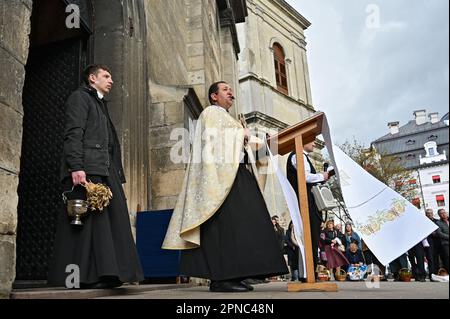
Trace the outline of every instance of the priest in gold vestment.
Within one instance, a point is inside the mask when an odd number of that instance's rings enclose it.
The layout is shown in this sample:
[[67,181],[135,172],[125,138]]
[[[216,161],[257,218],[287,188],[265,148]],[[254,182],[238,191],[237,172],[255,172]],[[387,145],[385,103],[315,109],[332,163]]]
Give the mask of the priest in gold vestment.
[[175,207],[162,248],[182,250],[180,269],[182,275],[211,279],[210,292],[243,292],[254,289],[242,280],[248,278],[263,278],[289,273],[276,237],[267,207],[262,194],[263,188],[262,182],[258,180],[258,175],[252,150],[248,142],[251,137],[248,129],[228,113],[234,99],[232,89],[226,82],[220,81],[211,85],[208,95],[211,105],[204,109],[197,122],[191,156],[178,200]]

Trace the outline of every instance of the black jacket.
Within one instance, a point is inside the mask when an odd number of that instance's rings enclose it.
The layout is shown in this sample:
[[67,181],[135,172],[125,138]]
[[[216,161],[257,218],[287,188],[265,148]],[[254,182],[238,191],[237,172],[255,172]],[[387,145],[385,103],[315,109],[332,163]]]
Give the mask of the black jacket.
[[333,240],[337,237],[338,237],[338,234],[336,230],[332,230],[324,229],[325,230],[321,231],[320,238],[321,243],[324,245],[331,245]]
[[349,251],[346,252],[346,257],[349,262],[349,264],[354,264],[365,263],[365,261],[361,251],[359,249],[354,253],[353,253]]
[[[287,178],[294,190],[298,198],[299,191],[298,190],[298,186],[297,169],[293,166],[292,161],[292,157],[297,155],[292,151],[288,157],[286,169],[287,174]],[[306,183],[307,190],[308,204],[310,212],[310,216],[314,213],[320,221],[323,221],[322,214],[318,210],[314,197],[312,193],[312,187],[316,185],[322,183]],[[317,172],[315,168],[310,160],[308,156],[306,156],[308,162],[303,165],[309,165],[311,174],[316,174]]]
[[440,220],[436,221],[436,223],[439,228],[437,230],[438,237],[442,246],[448,246],[449,244],[449,227],[446,222],[442,220]]
[[91,87],[81,87],[71,94],[65,104],[65,120],[64,141],[61,171],[61,179],[70,176],[72,171],[85,171],[87,175],[109,176],[109,168],[112,162],[118,172],[119,177],[122,183],[126,183],[123,170],[119,140],[113,124],[109,116],[105,100],[99,98],[95,89]]

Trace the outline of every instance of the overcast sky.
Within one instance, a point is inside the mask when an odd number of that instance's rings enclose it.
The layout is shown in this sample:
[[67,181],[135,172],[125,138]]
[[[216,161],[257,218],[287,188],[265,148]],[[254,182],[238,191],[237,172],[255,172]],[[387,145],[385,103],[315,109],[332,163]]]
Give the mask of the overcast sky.
[[352,141],[354,137],[368,146],[370,142],[388,133],[387,122],[399,121],[402,126],[412,119],[414,110],[425,109],[429,112],[438,112],[441,118],[449,109],[449,0],[389,0],[377,1],[355,0],[288,0],[286,1],[313,24],[305,32],[307,44],[307,53],[314,106],[318,110],[325,111],[329,122],[334,143],[340,144],[347,140]]

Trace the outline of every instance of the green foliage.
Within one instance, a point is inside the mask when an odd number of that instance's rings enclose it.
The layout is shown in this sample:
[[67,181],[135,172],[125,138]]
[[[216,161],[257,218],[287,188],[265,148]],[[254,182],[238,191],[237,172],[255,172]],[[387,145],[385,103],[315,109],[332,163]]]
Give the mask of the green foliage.
[[346,141],[346,142],[339,146],[343,151],[364,169],[380,181],[394,189],[404,197],[411,200],[415,195],[415,184],[410,181],[414,181],[412,171],[406,169],[402,166],[400,161],[394,156],[388,156],[383,154],[379,154],[375,148],[371,147],[367,147],[362,143],[354,139],[353,142]]

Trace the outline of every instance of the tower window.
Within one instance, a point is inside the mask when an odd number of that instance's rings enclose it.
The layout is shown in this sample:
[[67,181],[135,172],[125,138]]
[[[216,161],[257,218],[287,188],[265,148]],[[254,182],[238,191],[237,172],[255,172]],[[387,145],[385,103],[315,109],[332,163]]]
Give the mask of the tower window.
[[277,89],[281,92],[288,94],[287,74],[286,70],[285,55],[283,49],[278,43],[274,43],[273,47],[274,53],[274,57],[275,73],[276,79]]

